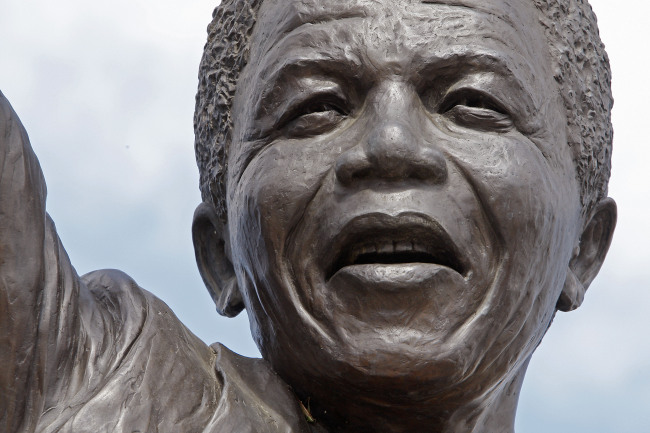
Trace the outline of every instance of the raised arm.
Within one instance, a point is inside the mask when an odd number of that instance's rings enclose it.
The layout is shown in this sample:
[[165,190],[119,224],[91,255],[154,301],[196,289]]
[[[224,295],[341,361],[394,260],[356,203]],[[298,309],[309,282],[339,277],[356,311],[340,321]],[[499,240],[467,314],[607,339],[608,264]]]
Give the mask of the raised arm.
[[23,126],[6,98],[0,92],[0,348],[0,432],[33,431],[48,402],[48,389],[55,389],[67,381],[75,368],[81,330],[79,310],[80,282],[59,242],[53,223],[45,212],[46,188],[41,169]]
[[214,368],[216,353],[188,331],[163,302],[141,288],[128,276],[116,270],[95,271],[80,278],[71,265],[58,237],[53,223],[45,211],[46,188],[41,169],[22,125],[5,97],[0,92],[0,432],[22,432],[171,431],[202,431],[212,418],[220,419],[216,409],[219,405],[220,387]]
[[35,409],[43,393],[42,375],[34,374],[33,367],[38,360],[36,348],[45,274],[44,251],[46,224],[45,201],[46,189],[39,163],[31,148],[26,132],[6,98],[0,92],[0,348],[0,389],[2,393],[0,400],[0,431],[14,432],[21,428],[31,430],[23,421],[28,421],[26,414]]

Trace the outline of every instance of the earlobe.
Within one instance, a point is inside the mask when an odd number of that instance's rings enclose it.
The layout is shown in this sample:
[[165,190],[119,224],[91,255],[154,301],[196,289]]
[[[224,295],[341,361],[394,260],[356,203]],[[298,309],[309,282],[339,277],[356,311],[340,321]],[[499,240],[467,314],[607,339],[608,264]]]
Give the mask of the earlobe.
[[572,311],[578,308],[583,302],[586,289],[582,283],[578,279],[572,270],[569,268],[563,289],[558,300],[556,308],[561,311],[566,312]]
[[580,244],[570,262],[564,286],[557,303],[557,309],[563,311],[571,311],[579,307],[584,299],[586,291],[591,283],[598,273],[603,263],[611,242],[617,218],[617,209],[615,201],[609,197],[602,200],[597,204],[580,237]]
[[240,292],[228,249],[228,227],[219,217],[213,205],[203,202],[195,210],[192,227],[192,234],[197,264],[203,280],[216,305],[217,312],[222,315],[228,317],[234,317],[244,309],[243,299]]

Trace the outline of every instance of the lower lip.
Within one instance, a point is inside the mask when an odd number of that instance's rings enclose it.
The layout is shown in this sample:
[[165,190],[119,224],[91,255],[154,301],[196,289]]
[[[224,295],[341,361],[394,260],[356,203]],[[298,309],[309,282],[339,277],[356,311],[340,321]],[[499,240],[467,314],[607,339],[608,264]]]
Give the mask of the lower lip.
[[347,266],[337,271],[331,278],[328,283],[337,286],[341,285],[351,289],[394,292],[408,290],[420,290],[435,286],[452,284],[453,285],[460,284],[464,285],[466,281],[462,275],[448,267],[440,265],[424,263],[405,263],[401,264],[368,264]]

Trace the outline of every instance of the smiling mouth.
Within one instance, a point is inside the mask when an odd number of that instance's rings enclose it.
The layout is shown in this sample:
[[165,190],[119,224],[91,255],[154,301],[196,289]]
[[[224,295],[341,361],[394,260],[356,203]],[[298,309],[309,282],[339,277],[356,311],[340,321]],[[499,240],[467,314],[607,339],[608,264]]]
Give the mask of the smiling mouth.
[[445,230],[436,222],[418,214],[402,214],[396,217],[383,214],[370,214],[355,219],[345,227],[334,242],[334,259],[327,275],[328,280],[340,270],[349,266],[364,265],[430,264],[447,267],[464,276],[467,271],[467,267],[457,248]]

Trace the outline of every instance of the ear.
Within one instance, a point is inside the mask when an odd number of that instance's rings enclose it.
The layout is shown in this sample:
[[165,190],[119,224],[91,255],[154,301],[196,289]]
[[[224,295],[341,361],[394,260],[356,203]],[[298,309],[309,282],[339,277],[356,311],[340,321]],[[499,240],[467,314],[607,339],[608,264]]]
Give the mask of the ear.
[[240,292],[231,259],[228,226],[222,221],[213,205],[203,202],[195,210],[192,227],[192,235],[196,259],[199,271],[206,286],[216,305],[217,312],[222,315],[228,317],[234,317],[244,309],[243,299]]
[[603,263],[611,242],[617,218],[617,209],[615,201],[609,197],[600,201],[595,207],[583,231],[570,263],[564,287],[557,304],[557,309],[563,311],[571,311],[579,307],[583,301],[585,293],[591,283],[599,271]]

